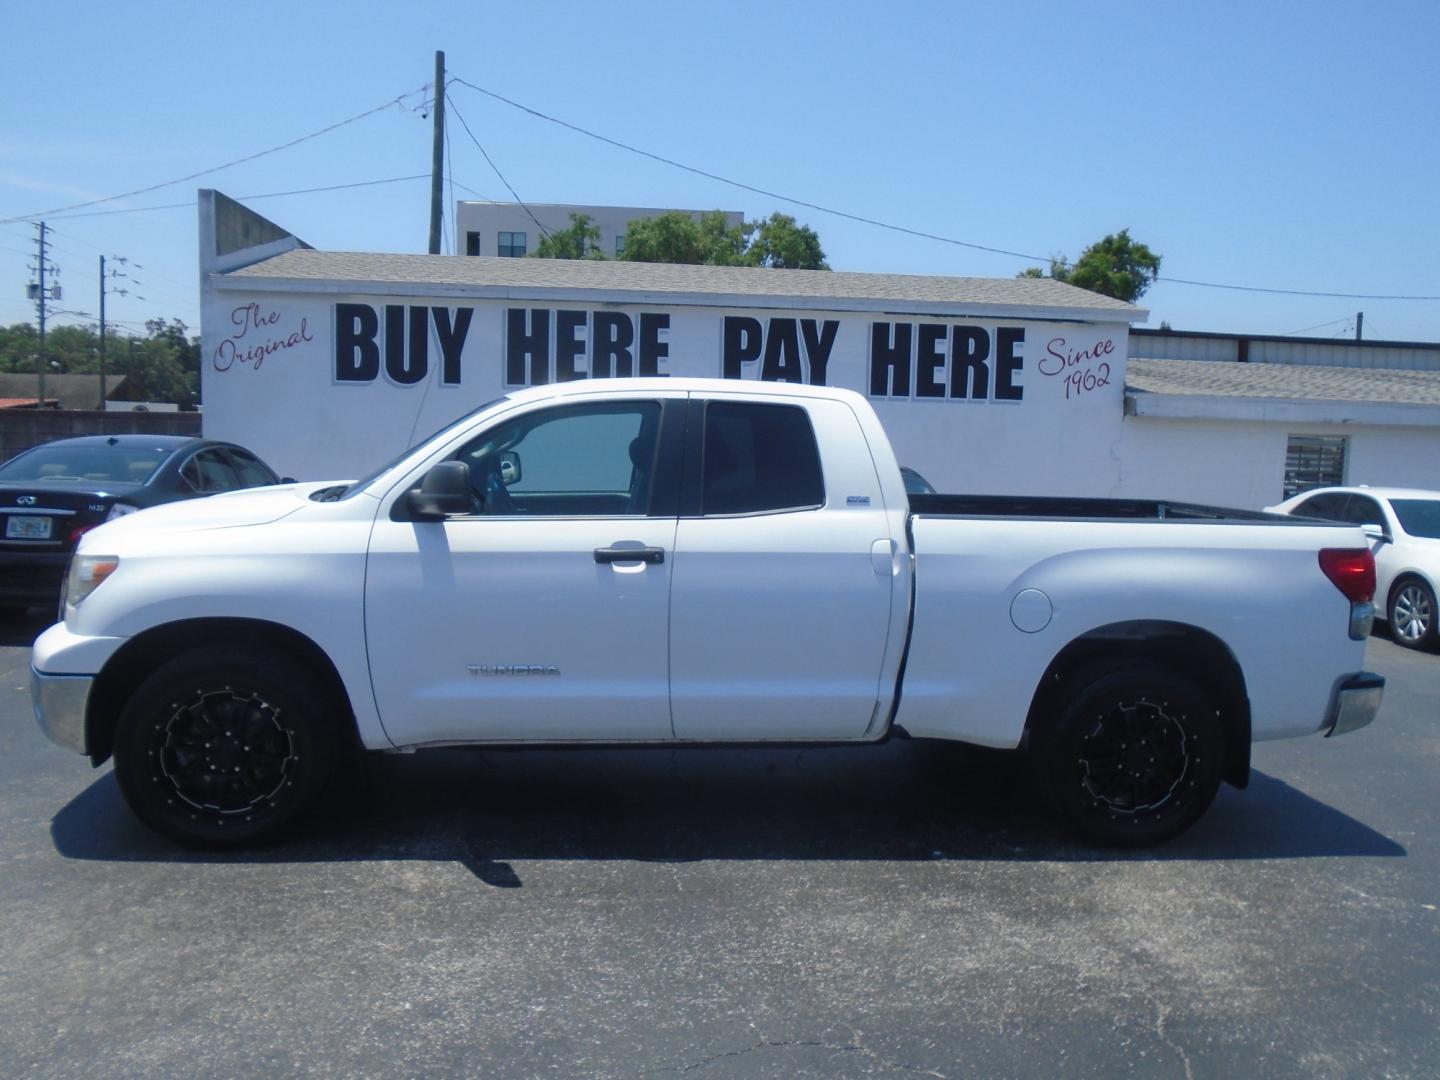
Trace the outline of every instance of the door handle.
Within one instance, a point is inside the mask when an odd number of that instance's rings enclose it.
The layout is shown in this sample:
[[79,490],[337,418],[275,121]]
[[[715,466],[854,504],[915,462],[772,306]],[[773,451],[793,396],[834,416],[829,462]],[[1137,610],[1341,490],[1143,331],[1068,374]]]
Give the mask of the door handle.
[[595,562],[601,564],[609,564],[627,562],[639,562],[651,565],[664,564],[664,549],[656,547],[613,547],[596,548],[593,553]]

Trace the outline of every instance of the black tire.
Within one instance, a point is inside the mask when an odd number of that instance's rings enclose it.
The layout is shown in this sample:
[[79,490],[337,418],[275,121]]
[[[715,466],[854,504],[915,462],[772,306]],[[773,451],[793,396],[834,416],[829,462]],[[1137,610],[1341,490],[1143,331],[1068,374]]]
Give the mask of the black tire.
[[296,819],[327,789],[340,746],[339,709],[310,670],[269,649],[240,647],[233,649],[207,648],[180,655],[153,672],[127,701],[118,720],[114,745],[115,772],[125,799],[139,818],[157,833],[188,846],[226,849],[270,838]]
[[1387,611],[1387,617],[1393,642],[1405,648],[1433,651],[1437,643],[1437,622],[1437,608],[1435,592],[1423,579],[1415,577],[1401,579],[1392,590]]
[[1068,822],[1089,840],[1105,846],[1140,847],[1161,843],[1185,830],[1207,810],[1218,791],[1224,757],[1224,730],[1214,705],[1189,681],[1162,667],[1139,664],[1075,679],[1077,689],[1039,745],[1039,767],[1047,793]]

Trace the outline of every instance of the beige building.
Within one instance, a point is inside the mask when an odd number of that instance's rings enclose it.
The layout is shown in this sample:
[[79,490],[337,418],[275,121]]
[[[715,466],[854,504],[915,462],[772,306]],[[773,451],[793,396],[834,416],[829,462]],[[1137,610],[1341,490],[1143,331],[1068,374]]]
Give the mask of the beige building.
[[[500,203],[466,200],[457,202],[456,215],[459,250],[470,256],[522,257],[533,252],[545,232],[563,231],[571,226],[571,214],[587,214],[601,233],[600,247],[605,256],[612,259],[622,255],[627,224],[636,218],[653,218],[672,211],[661,208],[651,208],[535,203]],[[744,223],[741,211],[723,211],[731,228]],[[707,210],[679,210],[697,219]]]

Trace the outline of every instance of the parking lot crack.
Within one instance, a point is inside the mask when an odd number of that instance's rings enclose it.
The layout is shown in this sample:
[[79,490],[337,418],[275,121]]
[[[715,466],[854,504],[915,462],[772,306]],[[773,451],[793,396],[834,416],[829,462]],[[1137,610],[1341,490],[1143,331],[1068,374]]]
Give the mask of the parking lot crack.
[[1155,1031],[1160,1041],[1172,1050],[1179,1056],[1184,1067],[1186,1080],[1194,1080],[1193,1065],[1185,1049],[1178,1043],[1171,1039],[1166,1029],[1171,1010],[1159,1001],[1154,1001],[1157,1012]]

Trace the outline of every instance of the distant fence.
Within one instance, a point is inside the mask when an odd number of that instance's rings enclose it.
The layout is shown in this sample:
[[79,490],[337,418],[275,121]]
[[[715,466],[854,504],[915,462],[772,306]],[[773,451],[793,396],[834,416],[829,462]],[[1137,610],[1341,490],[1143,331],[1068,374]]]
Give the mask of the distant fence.
[[158,434],[200,437],[202,414],[198,412],[77,411],[46,409],[2,409],[0,413],[0,461],[5,461],[34,446],[59,439],[85,435],[133,434]]

